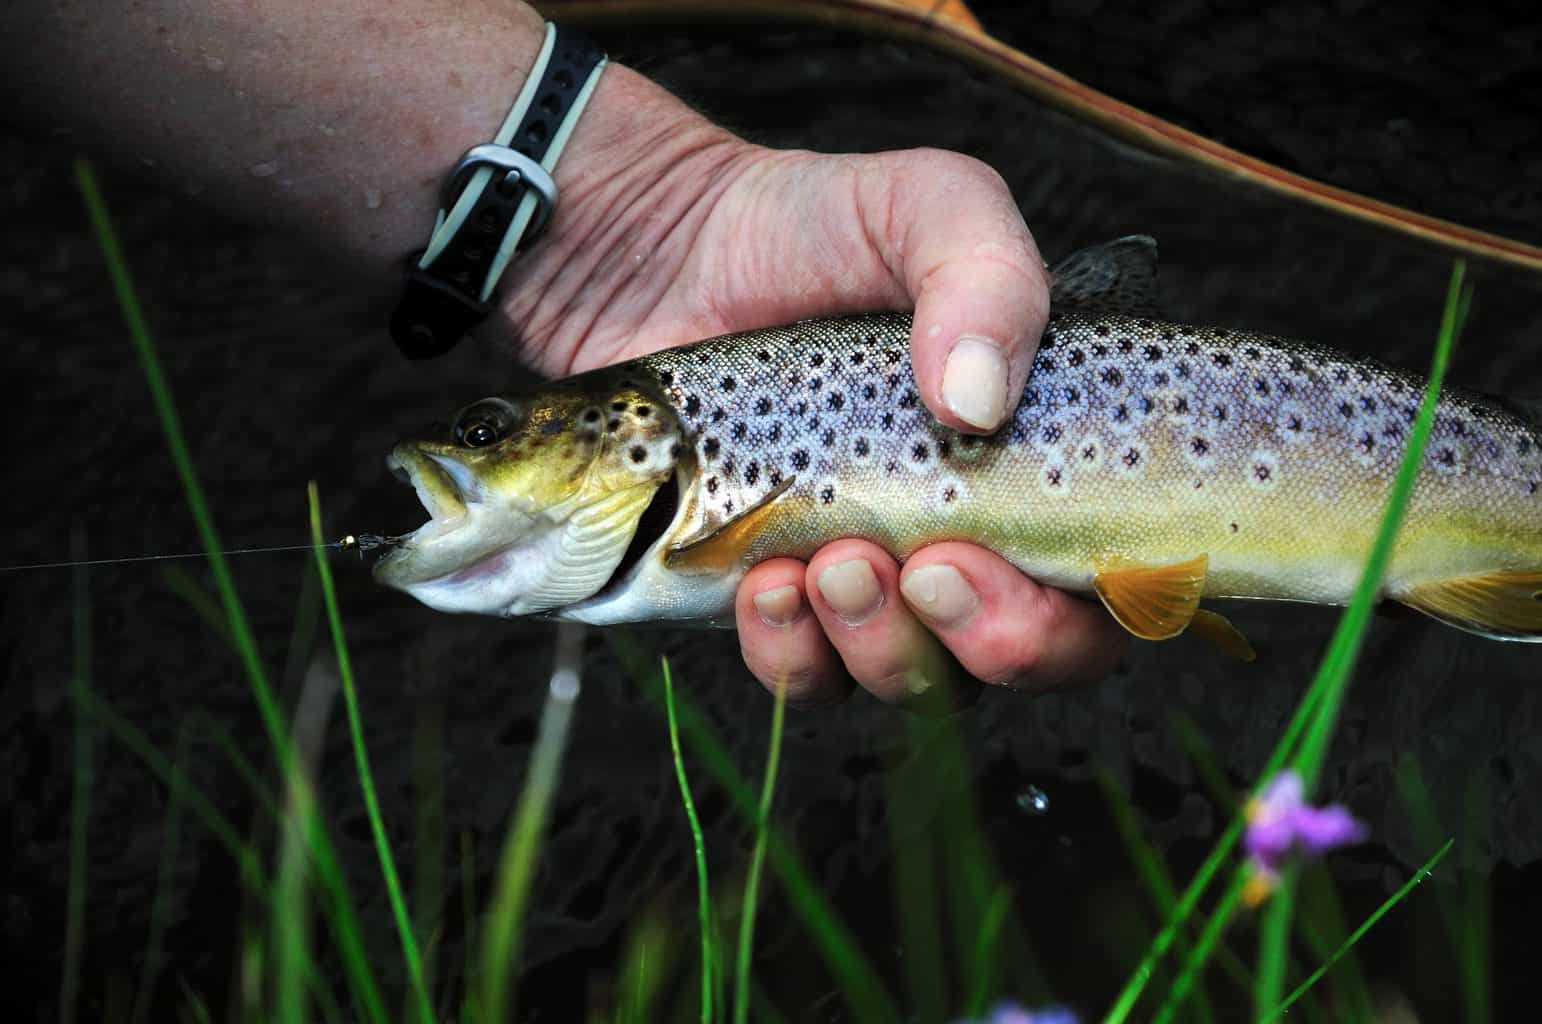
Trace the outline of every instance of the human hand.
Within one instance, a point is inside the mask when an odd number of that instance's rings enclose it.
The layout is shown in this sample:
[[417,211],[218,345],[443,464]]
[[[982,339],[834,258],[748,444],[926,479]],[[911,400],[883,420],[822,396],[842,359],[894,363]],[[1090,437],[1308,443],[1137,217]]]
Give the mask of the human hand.
[[[531,256],[508,292],[523,356],[550,373],[573,372],[703,337],[834,313],[914,307],[912,358],[922,397],[935,416],[954,429],[986,433],[1003,422],[1021,391],[1047,314],[1048,292],[1044,265],[1003,181],[982,162],[934,149],[841,157],[755,148],[702,122],[689,122],[644,150],[615,178],[578,181],[563,200],[575,213],[553,251]],[[854,680],[882,700],[907,702],[924,690],[945,689],[949,705],[969,698],[978,682],[1041,689],[1095,679],[1109,670],[1126,645],[1125,636],[1099,606],[1037,584],[989,550],[962,543],[936,544],[913,555],[903,567],[873,543],[851,539],[830,543],[808,562],[780,558],[753,568],[738,590],[736,617],[745,663],[766,686],[787,685],[789,699],[804,705],[843,698]]]

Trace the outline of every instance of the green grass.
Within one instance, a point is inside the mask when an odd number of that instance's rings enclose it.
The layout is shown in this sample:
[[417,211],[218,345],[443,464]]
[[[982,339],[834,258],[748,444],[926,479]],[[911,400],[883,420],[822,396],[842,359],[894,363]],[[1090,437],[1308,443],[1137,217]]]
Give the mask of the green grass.
[[[90,167],[75,171],[213,576],[213,595],[179,569],[166,579],[231,651],[264,725],[271,765],[251,763],[223,725],[195,712],[183,723],[172,758],[91,691],[89,591],[83,569],[75,579],[72,695],[76,714],[65,954],[60,973],[60,1020],[81,1016],[94,745],[99,733],[131,750],[167,790],[167,810],[142,972],[118,1016],[136,1022],[153,1018],[173,870],[187,818],[230,854],[252,909],[254,927],[241,916],[231,1016],[248,1020],[388,1020],[387,995],[402,999],[402,1020],[488,1022],[518,1019],[515,997],[524,965],[524,931],[579,694],[583,634],[563,626],[530,761],[509,780],[519,793],[484,908],[476,887],[476,853],[469,832],[458,836],[464,980],[435,1003],[438,949],[444,926],[444,815],[437,718],[424,720],[417,738],[417,848],[409,901],[374,784],[361,708],[313,485],[308,504],[316,562],[303,578],[283,680],[301,679],[323,620],[330,636],[378,872],[365,883],[384,888],[395,930],[394,954],[366,942],[328,818],[248,624],[127,268]],[[767,756],[758,788],[749,782],[706,717],[678,692],[672,671],[623,633],[606,635],[634,680],[657,702],[670,749],[695,869],[699,956],[685,955],[663,894],[648,901],[628,931],[609,1007],[587,1007],[591,1019],[630,1023],[678,1019],[688,1009],[703,1022],[800,1019],[774,1003],[775,977],[756,972],[756,921],[761,907],[773,905],[799,927],[834,986],[821,1016],[839,999],[849,1020],[877,1024],[913,1015],[929,1021],[979,1015],[1000,997],[1047,1002],[1055,993],[1019,915],[1033,907],[1003,881],[971,790],[976,768],[957,721],[909,718],[885,772],[896,929],[904,948],[901,1002],[885,980],[883,952],[865,950],[772,812],[785,730],[785,694],[773,695]],[[1327,872],[1292,870],[1259,919],[1251,964],[1226,943],[1248,874],[1235,855],[1243,825],[1238,795],[1192,724],[1178,718],[1171,727],[1228,819],[1196,874],[1181,891],[1162,855],[1144,836],[1139,813],[1105,771],[1097,774],[1115,824],[1151,906],[1129,912],[1144,935],[1154,911],[1158,930],[1103,1018],[1114,1024],[1136,1017],[1157,1021],[1229,1019],[1222,1007],[1250,1001],[1258,1021],[1298,1012],[1308,1020],[1370,1021],[1374,1011],[1354,947],[1431,874],[1450,852],[1411,761],[1399,781],[1430,858],[1399,890],[1350,930]],[[1360,586],[1254,790],[1284,766],[1316,784],[1433,415],[1433,404],[1470,301],[1458,266],[1451,285],[1428,388]],[[1474,859],[1485,794],[1479,765],[1467,795],[1466,843],[1459,847],[1460,884],[1436,892],[1461,984],[1467,1021],[1491,1020],[1488,896]],[[714,883],[690,778],[725,794],[751,842],[736,908],[714,902],[729,886]],[[213,746],[236,771],[259,806],[257,826],[246,836],[185,775],[196,744]],[[174,973],[183,1021],[215,1020],[205,997]],[[737,912],[732,964],[716,930]],[[1205,984],[1212,960],[1226,975],[1225,998]],[[1325,1010],[1313,988],[1326,980],[1335,996]],[[1298,950],[1308,950],[1316,966],[1304,973]],[[588,994],[574,992],[575,1019]]]

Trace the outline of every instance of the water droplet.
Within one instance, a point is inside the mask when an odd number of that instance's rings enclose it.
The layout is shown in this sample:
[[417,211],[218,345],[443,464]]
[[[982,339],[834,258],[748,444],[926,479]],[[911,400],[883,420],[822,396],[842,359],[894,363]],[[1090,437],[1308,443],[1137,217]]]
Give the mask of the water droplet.
[[275,161],[268,161],[253,165],[250,169],[251,174],[257,177],[268,177],[278,172],[279,164]]
[[1049,812],[1050,802],[1048,795],[1037,786],[1031,785],[1021,791],[1016,798],[1017,806],[1026,813],[1034,815],[1043,815]]
[[366,188],[364,191],[365,204],[368,209],[377,209],[381,206],[382,200],[382,194],[380,190],[375,188]]

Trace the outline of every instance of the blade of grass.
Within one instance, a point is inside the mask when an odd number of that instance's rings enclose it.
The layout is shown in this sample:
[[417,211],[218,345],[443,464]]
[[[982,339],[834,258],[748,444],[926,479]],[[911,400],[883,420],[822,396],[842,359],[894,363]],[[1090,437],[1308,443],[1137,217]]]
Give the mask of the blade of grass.
[[433,1024],[435,1018],[431,1000],[424,984],[421,956],[406,905],[379,806],[367,752],[351,663],[327,556],[328,547],[322,535],[318,488],[312,480],[307,487],[311,535],[326,617],[332,637],[342,685],[357,773],[375,846],[407,969],[408,980],[416,1001],[419,1020],[424,1024]]
[[[474,839],[469,829],[459,832],[459,848],[461,875],[463,952],[462,961],[469,975],[477,961],[475,954],[476,920],[476,891]],[[481,1019],[475,1003],[475,990],[469,977],[462,981],[466,991],[463,1000],[462,1019],[467,1019],[468,1011],[474,1019]]]
[[[160,362],[123,253],[90,164],[78,159],[74,165],[75,177],[105,261],[110,278],[161,423],[167,445],[180,480],[225,613],[230,635],[255,699],[282,774],[291,781],[296,776],[295,755],[232,576],[200,482],[196,474],[170,387]],[[340,917],[351,922],[349,930],[339,935],[345,939],[343,952],[354,994],[367,1018],[375,1024],[384,1024],[386,1018],[383,1000],[360,947],[350,947],[346,937],[358,938],[356,915],[345,887],[338,886],[329,893]],[[304,831],[309,838],[324,832],[318,823]]]
[[663,915],[656,907],[650,907],[638,920],[631,930],[622,962],[623,966],[615,1020],[617,1024],[646,1024],[655,1019],[654,1005],[668,978],[674,954],[671,932]]
[[[1484,1024],[1489,1020],[1487,936],[1486,932],[1472,941],[1466,933],[1467,924],[1466,909],[1468,887],[1475,885],[1487,887],[1486,876],[1467,874],[1459,864],[1452,885],[1434,887],[1441,920],[1451,945],[1456,949],[1461,966],[1465,1021]],[[1417,761],[1410,757],[1399,763],[1395,776],[1402,800],[1410,813],[1418,843],[1432,847],[1440,842],[1442,830],[1438,823],[1429,794]],[[1473,840],[1471,835],[1463,837],[1464,844]]]
[[1263,1021],[1275,1020],[1284,1015],[1295,1002],[1304,994],[1389,911],[1411,893],[1412,889],[1426,878],[1451,849],[1453,841],[1448,839],[1443,846],[1410,877],[1399,890],[1380,905],[1354,932],[1349,935],[1336,951],[1275,1008],[1263,1017]]
[[996,949],[1002,926],[1011,908],[1011,889],[1004,883],[998,886],[984,917],[971,959],[974,966],[971,972],[973,986],[966,1005],[964,1019],[973,1020],[983,1016],[996,981],[997,963]]
[[583,626],[564,622],[558,628],[554,669],[551,676],[527,775],[501,857],[482,943],[480,1019],[489,1023],[514,1020],[512,972],[517,971],[525,912],[551,804],[559,780],[561,763],[580,690]]
[[[1097,763],[1094,767],[1094,775],[1113,814],[1115,824],[1128,855],[1153,902],[1160,918],[1170,916],[1177,902],[1177,892],[1161,855],[1145,840],[1134,808],[1105,764]],[[1197,987],[1193,1003],[1195,1019],[1202,1022],[1214,1021],[1213,1011],[1203,985]],[[1186,956],[1192,952],[1192,944],[1185,938],[1179,938],[1178,953]],[[1242,984],[1245,989],[1248,982],[1246,970],[1237,964],[1242,971]]]
[[[437,961],[436,937],[442,935],[444,908],[444,866],[445,832],[442,723],[442,706],[435,701],[417,714],[414,741],[414,789],[416,805],[412,894],[413,918],[418,942],[423,952],[423,989],[432,993]],[[411,1005],[403,1005],[402,1017],[410,1018]]]
[[[60,1015],[61,1024],[74,1024],[78,1007],[82,945],[84,940],[84,920],[87,890],[89,813],[93,778],[93,732],[86,707],[91,695],[91,630],[88,569],[77,563],[72,575],[73,604],[72,627],[73,667],[70,680],[70,689],[74,705],[73,728],[74,735],[68,879],[66,895],[66,927],[65,956],[62,965]],[[86,561],[84,536],[77,527],[72,538],[72,559],[79,563]]]
[[[1308,866],[1299,880],[1300,912],[1297,918],[1296,931],[1305,942],[1313,958],[1320,961],[1328,959],[1336,948],[1341,948],[1348,933],[1343,908],[1329,871],[1323,864]],[[1341,1015],[1353,1020],[1371,1021],[1376,1019],[1374,1000],[1352,948],[1344,948],[1337,958],[1332,977],[1336,997],[1334,1001]],[[1299,973],[1297,964],[1287,964],[1287,973]]]
[[[810,878],[791,843],[772,822],[767,829],[768,860],[787,893],[791,905],[808,930],[858,1021],[879,1024],[901,1019],[901,1015],[850,932],[843,925],[816,884]],[[740,775],[731,756],[701,714],[687,704],[678,702],[676,710],[681,731],[695,748],[700,761],[728,793],[739,813],[750,823],[757,821],[757,799],[749,784]],[[652,662],[630,635],[621,630],[610,630],[604,635],[633,679],[646,694],[663,703],[663,684]]]
[[[273,949],[275,973],[273,986],[276,1019],[287,1024],[305,1024],[308,1018],[305,982],[306,971],[312,960],[310,946],[311,922],[308,895],[308,859],[305,854],[307,843],[302,831],[313,816],[314,808],[310,807],[311,789],[297,770],[287,791],[288,809],[281,820],[280,841],[272,916]],[[260,996],[254,995],[251,1005],[255,1005]]]
[[[1426,444],[1433,427],[1439,395],[1451,353],[1470,309],[1471,293],[1464,285],[1465,265],[1459,260],[1453,268],[1428,382],[1399,467],[1385,504],[1382,520],[1350,605],[1342,616],[1311,690],[1321,693],[1320,704],[1304,734],[1292,764],[1302,780],[1304,793],[1309,796],[1315,787],[1365,635],[1419,471]],[[1259,960],[1255,992],[1255,1014],[1260,1016],[1278,1003],[1284,980],[1284,966],[1294,904],[1295,874],[1287,873],[1285,882],[1267,907],[1260,931]]]
[[[1390,494],[1379,531],[1352,604],[1340,620],[1326,658],[1272,752],[1261,777],[1270,780],[1296,751],[1296,744],[1310,724],[1324,722],[1320,707],[1329,699],[1329,690],[1340,677],[1329,666],[1338,664],[1345,653],[1357,654],[1390,549],[1397,521],[1406,502],[1417,467],[1416,459],[1407,458],[1417,442],[1421,450],[1433,420],[1435,399],[1450,351],[1471,299],[1460,287],[1466,266],[1459,260],[1454,268],[1430,378],[1400,471]],[[1120,993],[1105,1020],[1105,1024],[1123,1024],[1151,976],[1154,966],[1165,954],[1243,832],[1241,817],[1232,821],[1179,900],[1175,910]],[[1310,747],[1303,740],[1303,750],[1319,751],[1326,738],[1320,724]],[[1254,987],[1257,995],[1267,995],[1268,982]],[[1327,710],[1329,719],[1336,717],[1337,702]]]
[[[943,940],[940,869],[934,837],[937,830],[929,819],[930,802],[919,799],[934,783],[929,777],[915,777],[925,771],[916,733],[906,722],[912,743],[902,762],[888,765],[884,770],[890,848],[893,856],[893,901],[899,920],[899,937],[903,954],[903,970],[912,1012],[918,1020],[943,1021],[949,996]],[[955,919],[955,929],[968,927],[963,921]],[[967,910],[960,908],[957,918],[967,917]],[[956,904],[966,902],[962,893]]]
[[1153,1024],[1168,1024],[1186,1001],[1189,991],[1199,978],[1213,951],[1230,922],[1239,903],[1248,877],[1244,867],[1233,872],[1232,880],[1185,960],[1181,969],[1158,1011],[1152,1019]]
[[[129,1018],[131,1024],[143,1024],[148,1018],[162,964],[164,933],[169,908],[172,877],[179,849],[183,803],[174,789],[168,789],[167,804],[156,883],[151,905],[149,928],[146,944],[146,955],[142,965]],[[185,719],[179,730],[172,765],[179,766],[184,763],[190,734],[188,723]]]
[[759,898],[759,888],[765,860],[770,817],[778,773],[786,707],[786,687],[780,684],[775,689],[768,755],[762,785],[760,802],[754,828],[754,842],[745,883],[736,958],[734,1024],[747,1024],[751,995],[751,965],[755,922]]
[[697,895],[701,952],[701,977],[700,1018],[704,1024],[709,1024],[713,1019],[713,976],[715,956],[714,930],[711,919],[712,905],[710,899],[708,873],[705,856],[705,844],[681,752],[672,675],[667,658],[661,660],[666,712],[673,765],[692,839],[697,881]]

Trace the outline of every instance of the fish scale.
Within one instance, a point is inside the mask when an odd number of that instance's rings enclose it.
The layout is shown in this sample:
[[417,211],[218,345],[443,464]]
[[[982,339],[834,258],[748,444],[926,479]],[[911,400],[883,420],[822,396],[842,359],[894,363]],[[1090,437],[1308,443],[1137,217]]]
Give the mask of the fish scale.
[[[431,545],[407,543],[384,558],[376,574],[437,607],[510,614],[537,611],[599,623],[658,619],[723,621],[746,569],[773,556],[807,557],[837,537],[866,537],[903,559],[925,545],[953,539],[985,545],[1041,581],[1100,596],[1119,620],[1143,637],[1173,636],[1194,620],[1199,599],[1238,597],[1344,603],[1352,593],[1403,453],[1424,386],[1419,376],[1321,346],[1243,331],[1169,323],[1149,314],[1155,244],[1138,236],[1076,254],[1056,268],[1050,319],[1023,392],[1008,422],[988,437],[960,434],[935,421],[923,402],[907,356],[912,318],[903,312],[845,316],[745,332],[653,354],[501,401],[496,443],[477,452],[439,436],[403,443],[396,457],[411,468],[431,456],[448,472],[413,476],[431,509],[464,506],[503,546],[469,544],[476,532],[435,519],[425,535],[458,537],[456,558],[435,558]],[[1487,397],[1452,389],[1444,393],[1387,576],[1386,594],[1463,628],[1509,640],[1542,637],[1542,438],[1534,421]],[[558,518],[571,533],[574,509],[603,500],[626,530],[595,539],[566,536],[564,550],[596,551],[584,578],[606,579],[587,599],[535,608],[527,595],[543,588],[535,541]],[[538,510],[522,547],[507,523],[493,529],[500,497]],[[487,584],[517,570],[528,581],[519,595]]]

